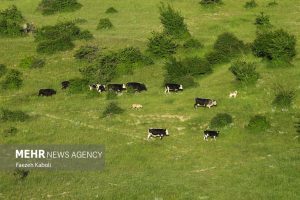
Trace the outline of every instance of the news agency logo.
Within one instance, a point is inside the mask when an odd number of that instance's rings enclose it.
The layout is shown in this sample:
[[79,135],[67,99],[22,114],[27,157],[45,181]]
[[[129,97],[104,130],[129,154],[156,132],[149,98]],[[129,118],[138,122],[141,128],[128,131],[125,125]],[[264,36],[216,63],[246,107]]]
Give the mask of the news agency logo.
[[0,169],[24,168],[31,169],[44,169],[67,170],[101,170],[104,166],[104,147],[101,145],[0,145]]

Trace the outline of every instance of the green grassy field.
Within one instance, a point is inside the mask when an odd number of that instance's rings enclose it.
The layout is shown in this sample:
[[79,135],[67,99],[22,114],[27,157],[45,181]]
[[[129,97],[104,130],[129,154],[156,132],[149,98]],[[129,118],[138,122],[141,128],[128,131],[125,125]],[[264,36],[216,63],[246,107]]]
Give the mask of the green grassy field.
[[[17,123],[0,123],[0,131],[10,126],[16,126],[20,131],[13,137],[0,137],[0,144],[104,144],[106,149],[105,170],[98,172],[31,171],[28,177],[22,181],[16,181],[11,172],[0,172],[0,199],[150,199],[154,200],[201,199],[275,199],[292,200],[300,198],[300,176],[299,141],[294,125],[299,120],[300,102],[300,59],[299,52],[292,62],[293,66],[273,69],[266,67],[266,63],[250,55],[246,55],[245,59],[257,62],[257,69],[261,76],[256,85],[248,87],[238,87],[229,69],[230,63],[216,66],[212,74],[197,80],[199,84],[198,88],[188,89],[182,93],[165,95],[163,87],[164,59],[155,60],[155,65],[141,67],[135,70],[133,75],[120,76],[113,82],[127,82],[131,81],[144,82],[148,88],[147,92],[133,95],[125,94],[118,97],[116,101],[126,112],[115,117],[101,118],[101,114],[109,102],[103,94],[93,97],[83,94],[70,94],[60,89],[60,82],[80,76],[78,69],[86,64],[73,59],[74,50],[85,43],[94,44],[113,50],[131,46],[139,47],[144,50],[152,31],[162,29],[159,19],[159,0],[146,0],[142,1],[126,0],[119,1],[113,0],[79,0],[83,7],[75,12],[45,16],[35,10],[40,0],[0,0],[0,10],[7,8],[10,4],[15,4],[28,21],[33,21],[37,26],[52,25],[59,21],[81,18],[87,19],[87,23],[81,24],[81,28],[90,30],[96,39],[89,41],[76,41],[76,48],[72,51],[46,56],[46,66],[41,69],[25,70],[17,67],[21,59],[29,55],[36,55],[36,44],[32,36],[17,38],[0,38],[0,63],[6,64],[10,68],[17,68],[24,73],[24,85],[20,90],[0,91],[0,107],[23,110],[33,116],[29,121]],[[224,5],[213,8],[202,8],[198,0],[169,0],[173,7],[181,11],[192,35],[203,43],[205,47],[198,51],[187,52],[179,51],[178,56],[198,55],[202,57],[206,52],[210,51],[217,36],[226,31],[232,32],[245,42],[251,42],[255,39],[256,28],[253,23],[256,16],[262,11],[269,15],[272,24],[276,27],[285,29],[300,39],[300,2],[296,0],[281,0],[277,6],[267,7],[267,0],[256,0],[259,6],[253,9],[247,10],[243,6],[246,1],[224,0]],[[214,115],[225,112],[233,116],[234,122],[232,126],[220,129],[221,133],[217,141],[203,142],[203,132]],[[287,85],[296,90],[297,96],[291,108],[284,112],[272,105],[274,97],[274,85],[279,83]],[[254,114],[265,114],[271,122],[271,127],[267,132],[251,133],[244,128]],[[209,97],[218,100],[218,106],[210,109],[193,109],[194,97]],[[170,137],[145,141],[149,127],[164,127],[169,129]],[[99,18],[109,17],[116,28],[103,31],[96,30]],[[57,88],[58,94],[49,98],[40,98],[36,94],[40,88]],[[119,12],[112,15],[105,14],[105,10],[113,5]],[[239,92],[237,99],[228,99],[228,93],[237,89]],[[138,111],[130,109],[132,103],[140,103],[145,107]],[[300,52],[299,41],[296,48]]]

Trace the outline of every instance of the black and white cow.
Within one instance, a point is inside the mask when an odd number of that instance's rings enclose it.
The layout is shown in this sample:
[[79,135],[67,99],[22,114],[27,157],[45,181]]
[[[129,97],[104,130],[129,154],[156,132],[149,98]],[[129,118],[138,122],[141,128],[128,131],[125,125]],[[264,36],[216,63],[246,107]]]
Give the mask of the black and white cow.
[[56,94],[56,91],[53,89],[40,89],[39,92],[38,96],[51,96]]
[[155,128],[151,128],[149,129],[148,130],[148,138],[147,136],[148,141],[151,137],[160,137],[161,140],[164,136],[169,136],[168,130],[167,129]]
[[128,82],[126,85],[127,88],[130,89],[131,89],[135,92],[147,91],[147,89],[145,85],[146,84],[135,82]]
[[102,84],[96,84],[96,90],[100,93],[104,92],[105,90],[106,92],[106,86]]
[[217,102],[215,100],[211,99],[199,98],[195,98],[195,102],[194,106],[195,110],[197,107],[206,107],[210,108],[210,107],[218,105],[217,104]]
[[126,85],[124,84],[109,84],[107,85],[108,91],[121,92],[124,90],[126,90]]
[[181,91],[183,90],[183,86],[179,84],[170,83],[166,83],[168,84],[165,84],[165,93],[176,92]]
[[90,84],[89,87],[90,91],[98,89],[97,88],[97,84]]
[[64,81],[62,82],[61,83],[62,89],[65,89],[69,87],[70,83],[70,81]]
[[219,132],[220,131],[210,130],[205,130],[204,133],[204,140],[206,140],[207,141],[209,137],[214,139],[215,141],[217,136],[218,138]]

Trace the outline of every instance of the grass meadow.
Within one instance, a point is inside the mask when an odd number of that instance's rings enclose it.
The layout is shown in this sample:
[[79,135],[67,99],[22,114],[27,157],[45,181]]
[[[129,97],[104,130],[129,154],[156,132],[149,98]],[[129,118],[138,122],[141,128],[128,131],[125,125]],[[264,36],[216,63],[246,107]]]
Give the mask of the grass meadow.
[[[40,0],[0,0],[0,10],[7,8],[10,4],[15,4],[28,21],[33,21],[37,26],[52,25],[59,21],[81,18],[88,20],[79,26],[92,32],[95,38],[90,41],[76,41],[76,46],[74,50],[45,56],[46,66],[40,69],[21,69],[17,67],[21,59],[27,56],[36,55],[36,44],[32,36],[17,38],[0,38],[0,62],[11,68],[16,68],[23,72],[24,84],[20,90],[0,91],[0,107],[22,110],[33,116],[29,121],[16,123],[10,122],[0,123],[0,131],[14,125],[19,131],[15,136],[7,137],[0,135],[0,144],[104,144],[106,149],[105,169],[99,172],[61,171],[32,171],[24,181],[16,181],[12,171],[0,171],[0,199],[143,199],[147,200],[238,199],[271,199],[294,200],[300,198],[300,154],[299,138],[294,126],[300,119],[300,47],[298,42],[296,48],[298,53],[292,62],[293,66],[284,66],[272,69],[265,62],[249,54],[241,57],[257,63],[257,70],[261,76],[254,86],[243,87],[238,84],[229,70],[230,63],[214,66],[213,74],[197,79],[199,86],[176,94],[164,94],[163,81],[165,59],[156,59],[154,65],[138,67],[132,75],[121,75],[113,82],[145,82],[149,91],[138,94],[123,94],[115,100],[126,112],[116,116],[102,118],[101,114],[109,102],[105,95],[73,94],[61,90],[60,82],[80,76],[78,69],[87,64],[74,60],[74,51],[84,44],[95,44],[106,50],[117,50],[125,47],[132,46],[145,50],[152,31],[162,30],[159,18],[159,10],[160,0],[145,0],[141,1],[127,0],[105,0],[101,1],[89,0],[78,0],[84,6],[79,10],[74,12],[44,16],[36,9]],[[168,2],[184,16],[190,33],[204,44],[204,49],[192,51],[179,50],[175,56],[182,57],[196,55],[202,57],[212,49],[212,45],[219,34],[227,31],[233,33],[245,42],[252,42],[256,36],[255,17],[262,11],[269,15],[271,23],[278,28],[282,28],[295,35],[299,42],[300,34],[300,2],[296,0],[280,0],[277,6],[267,7],[268,0],[256,0],[258,7],[251,9],[244,9],[245,0],[223,0],[224,4],[220,6],[205,8],[200,5],[198,0],[170,0],[163,2]],[[220,129],[220,137],[215,141],[204,142],[203,133],[210,121],[218,113],[228,113],[233,116],[233,125]],[[275,84],[283,84],[296,90],[296,97],[290,109],[284,111],[272,105],[274,97],[274,88]],[[266,132],[252,132],[245,129],[251,116],[264,113],[272,124]],[[162,140],[156,139],[146,141],[147,129],[153,127],[169,128],[170,136]],[[193,109],[194,97],[204,97],[217,99],[218,107]],[[99,19],[109,17],[114,26],[112,30],[96,30]],[[39,88],[53,88],[58,91],[57,95],[48,98],[37,97]],[[105,10],[112,6],[119,11],[115,14],[105,14]],[[229,92],[239,90],[237,99],[228,99]],[[140,110],[131,110],[132,103],[142,104],[144,108]]]

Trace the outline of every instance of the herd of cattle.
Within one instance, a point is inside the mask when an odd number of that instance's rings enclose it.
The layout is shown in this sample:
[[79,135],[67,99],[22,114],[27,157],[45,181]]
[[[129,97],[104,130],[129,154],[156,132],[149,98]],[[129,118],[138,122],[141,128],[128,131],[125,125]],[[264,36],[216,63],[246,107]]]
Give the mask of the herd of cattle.
[[[147,88],[145,84],[136,82],[129,82],[125,84],[106,84],[108,85],[100,84],[92,84],[88,86],[91,91],[94,90],[100,93],[107,91],[112,92],[121,93],[124,91],[129,90],[133,92],[138,92],[147,91]],[[195,98],[194,108],[196,109],[199,107],[206,107],[210,108],[217,105],[217,101],[212,99],[202,98]],[[167,129],[155,128],[149,128],[148,131],[148,135],[147,139],[150,139],[152,137],[160,137],[161,140],[165,136],[169,136],[169,133]],[[170,83],[165,84],[164,92],[167,93],[174,92],[183,91],[183,86],[179,84]],[[213,130],[204,130],[204,140],[208,140],[209,137],[215,139],[219,136],[219,131]],[[40,89],[38,96],[51,96],[56,94],[56,91],[53,89]],[[70,81],[64,81],[60,83],[62,89],[67,89],[70,85]],[[140,109],[144,107],[140,104],[132,104],[132,109]],[[237,90],[229,94],[229,98],[236,98],[237,94]]]

